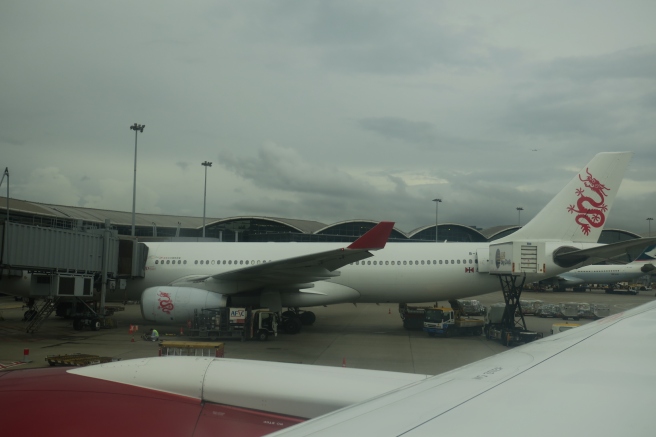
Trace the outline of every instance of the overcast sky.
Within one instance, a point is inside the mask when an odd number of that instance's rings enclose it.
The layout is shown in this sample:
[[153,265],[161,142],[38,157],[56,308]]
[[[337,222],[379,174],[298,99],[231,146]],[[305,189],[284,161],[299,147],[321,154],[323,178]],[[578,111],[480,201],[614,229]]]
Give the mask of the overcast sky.
[[350,219],[392,220],[404,231],[435,223],[435,198],[440,196],[439,221],[486,227],[518,223],[516,207],[523,207],[522,223],[533,217],[598,151],[631,151],[636,152],[606,226],[647,233],[647,219],[656,213],[656,1],[643,1],[379,1],[110,1],[6,1],[0,3],[0,166],[10,168],[10,197],[30,201],[128,211],[132,208],[135,122],[147,125],[138,138],[137,212],[203,216],[204,160],[213,162],[207,173],[207,217],[255,215],[314,220],[329,224]]

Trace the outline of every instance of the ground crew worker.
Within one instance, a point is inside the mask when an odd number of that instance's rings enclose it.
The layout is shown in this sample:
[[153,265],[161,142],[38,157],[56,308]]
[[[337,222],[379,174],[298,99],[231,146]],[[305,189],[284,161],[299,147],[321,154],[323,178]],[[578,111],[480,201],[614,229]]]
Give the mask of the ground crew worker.
[[159,334],[157,330],[153,328],[151,328],[148,333],[147,335],[147,339],[148,339],[151,341],[158,341],[159,337]]

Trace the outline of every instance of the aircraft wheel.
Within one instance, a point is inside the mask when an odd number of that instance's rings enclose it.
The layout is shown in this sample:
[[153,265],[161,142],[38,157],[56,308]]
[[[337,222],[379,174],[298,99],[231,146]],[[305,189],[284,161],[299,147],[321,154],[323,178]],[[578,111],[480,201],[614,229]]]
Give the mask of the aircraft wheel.
[[268,339],[268,333],[267,331],[262,329],[263,330],[259,330],[256,335],[257,340],[262,341],[267,341]]
[[313,324],[316,320],[316,315],[311,311],[307,311],[300,313],[299,318],[303,326],[309,326]]
[[97,320],[92,322],[93,329],[96,331],[99,331],[101,327],[101,323]]
[[302,328],[302,324],[299,318],[295,317],[291,317],[293,318],[289,318],[284,321],[284,328],[285,333],[290,334],[296,334],[300,332]]

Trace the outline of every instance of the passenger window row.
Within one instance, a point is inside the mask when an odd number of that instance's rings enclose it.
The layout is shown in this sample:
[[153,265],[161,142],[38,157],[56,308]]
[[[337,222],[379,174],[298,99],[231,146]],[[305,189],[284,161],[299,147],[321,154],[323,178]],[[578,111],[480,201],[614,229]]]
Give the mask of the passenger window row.
[[360,265],[426,265],[461,264],[470,264],[477,263],[477,259],[475,260],[471,259],[467,260],[455,260],[432,260],[396,261],[370,261],[372,260],[364,261],[358,261],[351,264]]
[[[470,264],[477,263],[477,259],[461,260],[452,260],[425,260],[403,261],[370,261],[359,261],[350,264],[361,265],[422,265],[465,264]],[[266,263],[266,260],[211,260],[195,260],[193,264],[198,265],[257,265]],[[187,260],[155,260],[155,265],[174,264],[187,264]]]
[[185,259],[184,261],[177,259],[179,260],[155,260],[155,264],[187,264],[187,262]]
[[[194,263],[196,265],[221,265],[219,264],[228,265],[256,265],[263,264],[267,262],[266,260],[250,260],[252,261],[244,260],[195,260]],[[187,264],[187,261],[175,260],[155,260],[155,264]]]

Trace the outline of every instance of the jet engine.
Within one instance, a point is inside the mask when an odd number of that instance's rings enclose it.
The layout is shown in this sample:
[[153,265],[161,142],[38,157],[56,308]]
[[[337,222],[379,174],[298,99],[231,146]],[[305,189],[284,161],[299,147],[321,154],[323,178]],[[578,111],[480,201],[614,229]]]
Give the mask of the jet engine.
[[199,289],[184,287],[159,286],[149,288],[143,291],[141,298],[141,312],[144,319],[156,322],[178,322],[183,323],[193,318],[194,310],[198,310],[208,308],[219,308],[227,306],[227,297],[217,293]]

